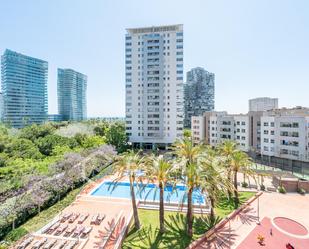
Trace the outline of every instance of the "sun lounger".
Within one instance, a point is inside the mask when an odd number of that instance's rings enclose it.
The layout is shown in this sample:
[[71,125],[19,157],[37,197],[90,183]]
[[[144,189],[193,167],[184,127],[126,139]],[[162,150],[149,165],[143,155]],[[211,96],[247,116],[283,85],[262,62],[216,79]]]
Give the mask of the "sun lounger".
[[79,236],[83,231],[85,228],[86,227],[79,225],[81,226],[78,226],[75,230],[73,234],[73,237]]
[[68,227],[65,232],[65,236],[69,236],[77,227],[78,226],[73,226],[75,225]]
[[47,231],[46,233],[52,233],[61,225],[59,224],[61,223],[57,222],[51,226]]
[[67,249],[72,249],[79,243],[76,241],[72,241],[64,248]]
[[73,223],[79,216],[79,214],[73,214],[69,219],[68,221],[69,223]]
[[58,240],[52,239],[50,240],[44,245],[43,249],[49,249],[53,247],[57,241]]
[[38,249],[42,247],[47,241],[47,238],[43,238],[43,239],[37,241],[33,244],[32,249]]
[[99,214],[97,218],[96,224],[99,225],[100,225],[103,220],[104,220],[105,216],[106,215],[103,215]]
[[52,248],[54,249],[62,249],[67,243],[67,241],[63,240],[65,241],[61,241]]
[[20,249],[24,249],[34,240],[32,239],[34,238],[30,237],[28,238],[21,243],[17,248]]
[[69,224],[64,224],[59,227],[57,228],[59,229],[57,229],[55,234],[59,235],[67,229],[68,225]]
[[92,216],[90,224],[96,224],[98,216],[98,214],[96,214]]
[[91,232],[93,228],[90,226],[88,227],[86,227],[83,231],[81,235],[81,237],[85,237]]
[[81,224],[88,218],[89,214],[84,214],[80,216],[78,220],[78,224]]
[[72,213],[67,213],[69,214],[65,214],[61,217],[60,222],[62,222],[62,223],[69,219],[71,217]]

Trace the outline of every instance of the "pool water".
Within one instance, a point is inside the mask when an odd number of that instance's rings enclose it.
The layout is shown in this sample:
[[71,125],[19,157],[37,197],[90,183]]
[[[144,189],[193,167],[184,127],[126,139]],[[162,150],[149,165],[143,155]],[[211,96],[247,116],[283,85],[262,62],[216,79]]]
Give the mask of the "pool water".
[[[91,193],[92,196],[98,196],[107,197],[122,198],[131,199],[130,192],[130,184],[127,182],[122,182],[116,183],[108,181],[107,182],[103,182],[100,186]],[[135,188],[136,199],[144,201],[155,201],[159,202],[159,190],[155,184],[146,184],[148,185],[135,184],[134,188]],[[177,185],[176,187],[166,186],[164,190],[164,201],[167,203],[187,203],[186,187],[182,185]],[[198,189],[194,189],[192,196],[192,200],[193,204],[198,205],[205,205],[205,197]]]

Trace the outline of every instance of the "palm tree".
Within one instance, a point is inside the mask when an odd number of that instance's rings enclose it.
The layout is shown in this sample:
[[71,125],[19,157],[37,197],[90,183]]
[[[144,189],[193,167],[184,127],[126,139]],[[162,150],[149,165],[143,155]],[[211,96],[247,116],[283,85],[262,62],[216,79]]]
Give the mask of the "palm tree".
[[150,155],[146,160],[146,165],[145,169],[146,175],[150,182],[157,184],[159,189],[160,195],[159,200],[160,198],[159,207],[159,213],[160,229],[160,233],[164,233],[165,229],[164,224],[164,189],[167,184],[171,184],[171,182],[174,186],[176,184],[175,177],[175,167],[171,162],[167,160],[161,155],[160,156]]
[[177,158],[180,162],[180,165],[183,165],[183,172],[186,178],[187,192],[187,232],[189,236],[193,236],[192,226],[193,228],[193,218],[192,199],[192,195],[194,188],[199,186],[199,179],[200,181],[199,172],[199,164],[198,162],[202,155],[203,149],[202,145],[194,145],[192,141],[189,137],[184,137],[183,140],[179,140],[174,143],[172,147],[173,153]]
[[203,191],[207,193],[208,198],[210,202],[210,220],[213,221],[215,220],[215,208],[217,200],[222,196],[222,193],[232,190],[232,185],[228,179],[224,177],[223,170],[221,166],[218,162],[215,150],[207,147],[207,151],[204,158],[201,161],[201,180],[200,187]]
[[187,192],[187,233],[191,238],[193,234],[193,213],[192,196],[194,188],[198,188],[200,187],[201,179],[200,164],[197,162],[193,163],[189,163],[185,169],[186,180]]
[[[225,169],[227,179],[231,182],[232,182],[232,168],[231,163],[234,153],[238,151],[237,148],[237,144],[235,141],[229,140],[225,140],[225,141],[221,143],[218,147],[219,157],[222,157],[223,161],[222,159],[223,166]],[[228,192],[228,196],[230,200],[232,196],[232,193],[229,189]]]
[[133,212],[134,220],[134,224],[136,229],[140,229],[140,223],[138,215],[134,186],[136,182],[136,180],[142,181],[141,177],[136,175],[143,167],[143,158],[138,154],[140,153],[136,153],[133,151],[128,151],[118,156],[113,164],[114,168],[114,172],[117,176],[117,178],[113,181],[118,182],[125,176],[128,176],[130,184],[130,190]]
[[192,141],[189,137],[184,137],[184,139],[182,140],[177,140],[172,146],[172,153],[177,156],[177,158],[184,161],[186,166],[193,163],[197,161],[197,160],[201,155],[201,153],[203,149],[201,145],[194,145]]
[[245,153],[241,151],[237,151],[233,153],[231,160],[231,170],[233,174],[234,180],[233,178],[234,190],[234,203],[236,207],[239,205],[238,186],[237,181],[237,176],[238,172],[242,172],[246,175],[250,176],[254,176],[254,171],[251,170],[251,161],[248,155]]

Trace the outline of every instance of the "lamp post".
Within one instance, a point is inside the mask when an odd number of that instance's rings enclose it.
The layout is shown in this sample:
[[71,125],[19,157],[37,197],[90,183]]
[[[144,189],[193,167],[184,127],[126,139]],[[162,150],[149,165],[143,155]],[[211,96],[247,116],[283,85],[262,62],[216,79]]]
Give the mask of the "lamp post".
[[259,197],[261,196],[258,196],[257,201],[258,201],[257,204],[257,219],[258,217],[257,225],[260,225],[260,217],[259,210],[260,212],[259,207]]
[[230,217],[228,218],[229,220],[229,248],[231,248],[231,230]]

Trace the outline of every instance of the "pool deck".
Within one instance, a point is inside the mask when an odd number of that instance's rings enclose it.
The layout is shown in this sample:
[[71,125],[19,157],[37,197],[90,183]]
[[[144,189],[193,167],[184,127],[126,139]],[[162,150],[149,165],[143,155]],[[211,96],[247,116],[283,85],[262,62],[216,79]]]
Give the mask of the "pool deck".
[[[120,248],[123,239],[133,216],[131,200],[124,199],[98,198],[88,194],[101,184],[104,180],[112,180],[112,177],[105,177],[97,181],[89,183],[81,192],[73,203],[67,207],[45,226],[38,231],[34,233],[27,235],[23,240],[16,244],[13,248],[17,248],[20,243],[29,237],[33,237],[33,242],[26,248],[30,248],[37,241],[46,238],[49,240],[56,239],[58,244],[62,241],[67,241],[67,243],[74,240],[79,243],[73,249],[94,249],[92,248],[105,249]],[[88,236],[84,238],[79,237],[75,238],[71,236],[64,236],[64,233],[57,235],[53,233],[46,234],[46,228],[59,221],[60,218],[65,214],[71,214],[69,213],[90,214],[82,225],[85,227],[92,227],[92,229]],[[91,217],[96,214],[100,214],[106,216],[99,225],[91,224],[90,225]],[[72,223],[67,222],[61,223],[71,227],[78,226],[77,220]]]

